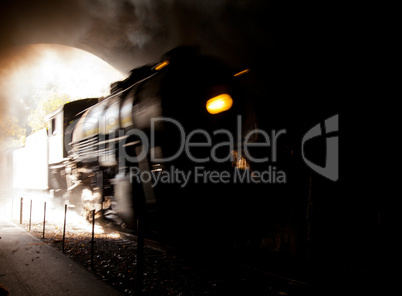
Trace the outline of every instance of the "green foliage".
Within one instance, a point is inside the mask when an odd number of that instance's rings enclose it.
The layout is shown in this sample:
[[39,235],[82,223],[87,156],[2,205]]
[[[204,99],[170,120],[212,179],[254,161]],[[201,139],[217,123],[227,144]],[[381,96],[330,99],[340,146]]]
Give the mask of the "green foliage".
[[25,140],[27,133],[27,127],[31,134],[38,131],[46,127],[44,120],[44,117],[50,113],[56,110],[67,102],[71,101],[69,96],[65,94],[59,94],[54,89],[47,92],[43,92],[40,96],[36,95],[32,98],[34,99],[40,97],[35,109],[32,109],[27,121],[22,122],[15,116],[8,114],[2,114],[0,121],[0,152],[5,150],[23,146],[25,144]]
[[0,121],[0,152],[5,150],[10,149],[24,145],[25,141],[26,129],[21,127],[17,117],[5,114],[7,115],[3,115]]
[[56,110],[61,106],[68,102],[70,98],[67,94],[62,94],[50,93],[45,96],[39,100],[37,107],[33,110],[32,110],[30,115],[28,119],[28,124],[31,129],[33,133],[42,129],[46,127],[44,120],[44,117],[48,114]]

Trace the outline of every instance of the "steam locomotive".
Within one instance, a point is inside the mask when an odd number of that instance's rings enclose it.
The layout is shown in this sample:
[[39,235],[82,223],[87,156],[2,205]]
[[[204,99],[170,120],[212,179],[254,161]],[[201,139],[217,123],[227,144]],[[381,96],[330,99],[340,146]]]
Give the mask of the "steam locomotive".
[[[209,183],[189,177],[185,186],[176,180],[156,184],[156,178],[163,176],[173,178],[200,168],[207,172],[230,170],[240,159],[235,152],[246,126],[242,125],[240,114],[245,114],[247,98],[241,80],[248,70],[235,73],[216,59],[200,54],[193,48],[179,47],[163,55],[159,62],[134,69],[127,79],[112,84],[110,95],[105,98],[80,100],[66,104],[45,118],[48,123],[49,163],[50,187],[64,196],[71,203],[81,207],[85,216],[90,219],[92,211],[111,219],[123,227],[135,227],[138,216],[145,212],[164,212],[162,216],[158,215],[161,223],[176,221],[176,227],[183,227],[183,221],[198,221],[213,210],[218,218],[218,209],[225,205],[232,189],[226,184]],[[213,144],[228,140],[228,133],[237,137],[230,145],[213,148],[214,157],[210,157]],[[191,147],[191,151],[184,151],[184,143]],[[206,139],[212,134],[212,139]]]
[[[47,142],[50,188],[81,209],[88,219],[93,210],[100,216],[110,219],[120,226],[135,229],[138,217],[143,216],[147,225],[154,223],[169,237],[181,237],[187,244],[195,241],[187,240],[189,234],[196,233],[208,243],[215,245],[232,241],[239,251],[242,244],[258,255],[255,250],[268,250],[279,256],[285,253],[302,259],[351,261],[356,252],[348,247],[353,244],[363,260],[372,257],[372,235],[384,235],[380,225],[371,222],[365,229],[368,239],[359,242],[354,238],[363,225],[361,221],[373,218],[362,210],[363,205],[371,213],[379,212],[374,205],[363,203],[366,196],[353,200],[350,194],[341,194],[340,186],[314,174],[302,161],[299,145],[306,131],[318,122],[317,117],[310,118],[287,100],[276,100],[267,114],[267,108],[252,109],[251,90],[247,83],[248,70],[234,71],[212,57],[202,55],[192,48],[178,48],[161,56],[160,61],[133,70],[128,78],[112,85],[110,95],[105,98],[85,99],[66,104],[45,118],[48,123]],[[251,172],[256,165],[243,157],[241,151],[246,141],[260,141],[247,136],[255,129],[256,121],[262,130],[285,123],[290,132],[276,151],[280,160],[273,169],[283,167],[287,174],[286,186],[272,183],[252,185],[229,182],[228,174],[242,170]],[[181,181],[176,177],[190,172],[192,176]],[[316,150],[325,151],[325,137]],[[265,98],[254,100],[268,108]],[[21,160],[24,173],[26,171],[25,158],[14,157]],[[308,110],[310,105],[297,98]],[[26,179],[31,178],[35,173],[26,174]],[[37,151],[44,150],[45,145],[38,147]],[[296,111],[302,114],[294,119]],[[360,252],[367,247],[367,253]],[[291,105],[290,109],[281,104]],[[215,182],[217,176],[223,178]],[[317,112],[311,109],[308,114]]]

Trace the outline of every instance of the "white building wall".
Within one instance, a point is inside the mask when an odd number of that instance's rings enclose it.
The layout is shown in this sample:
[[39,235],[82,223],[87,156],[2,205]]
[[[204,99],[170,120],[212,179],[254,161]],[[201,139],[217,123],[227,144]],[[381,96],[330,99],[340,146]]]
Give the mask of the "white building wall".
[[47,133],[46,129],[42,129],[34,134],[27,137],[25,146],[13,152],[13,187],[20,189],[27,189],[48,190],[48,150]]

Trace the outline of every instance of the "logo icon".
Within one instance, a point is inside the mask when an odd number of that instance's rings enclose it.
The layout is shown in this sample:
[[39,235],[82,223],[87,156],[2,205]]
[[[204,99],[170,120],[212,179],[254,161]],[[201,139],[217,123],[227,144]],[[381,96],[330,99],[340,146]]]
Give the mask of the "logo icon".
[[326,138],[326,159],[324,167],[318,165],[309,160],[305,157],[305,153],[304,146],[306,142],[312,139],[322,135],[322,130],[320,124],[316,125],[307,132],[304,136],[302,140],[302,155],[303,159],[308,166],[315,171],[321,175],[333,181],[338,181],[339,157],[338,136],[334,135],[334,132],[338,132],[338,114],[325,120],[325,128],[324,135]]

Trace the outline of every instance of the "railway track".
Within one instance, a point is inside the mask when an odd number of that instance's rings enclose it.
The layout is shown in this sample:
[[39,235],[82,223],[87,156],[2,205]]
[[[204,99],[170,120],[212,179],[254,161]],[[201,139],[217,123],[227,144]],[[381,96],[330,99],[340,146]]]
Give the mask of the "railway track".
[[[252,264],[246,260],[241,260],[231,253],[212,254],[199,247],[192,250],[188,249],[184,250],[177,246],[166,242],[165,238],[156,230],[148,229],[144,241],[143,274],[141,278],[143,283],[141,291],[143,295],[239,295],[239,293],[245,295],[308,295],[309,285],[305,282],[287,276]],[[137,254],[138,250],[137,237],[135,231],[122,228],[105,219],[97,219],[95,231],[94,258],[91,263],[91,225],[73,211],[68,211],[64,253],[98,276],[103,281],[108,283],[127,295],[134,295],[139,284],[138,280],[137,267],[139,262]],[[62,226],[60,213],[53,212],[53,217],[57,217],[61,221],[50,220],[46,222],[46,239],[42,239],[43,221],[35,218],[31,224],[31,234],[62,251]],[[26,219],[21,226],[29,231],[29,224]],[[58,206],[54,206],[53,210],[58,211]],[[17,225],[20,221],[14,221]]]

